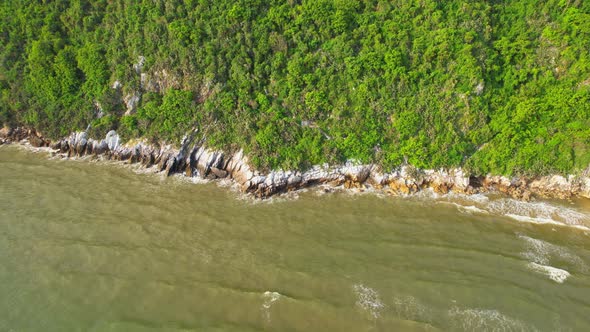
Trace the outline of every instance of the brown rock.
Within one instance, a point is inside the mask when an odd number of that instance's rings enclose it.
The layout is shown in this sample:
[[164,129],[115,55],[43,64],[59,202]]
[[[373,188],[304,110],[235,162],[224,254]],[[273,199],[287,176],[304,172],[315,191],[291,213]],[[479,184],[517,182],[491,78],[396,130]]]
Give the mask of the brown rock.
[[228,173],[227,171],[219,169],[220,168],[215,167],[211,167],[211,173],[213,173],[216,177],[220,178],[224,178],[227,177]]
[[155,158],[153,153],[151,151],[148,156],[148,159],[146,164],[148,168],[149,167],[150,167],[154,165],[155,163]]
[[189,177],[193,177],[193,167],[191,165],[187,165],[185,171],[185,176]]
[[170,157],[172,158],[169,158],[166,164],[166,175],[169,176],[175,172],[176,170],[177,162],[175,157]]
[[45,142],[39,137],[35,135],[29,137],[29,142],[32,146],[37,147],[43,147],[45,144]]
[[389,183],[389,187],[391,192],[398,194],[410,194],[413,190],[403,181],[394,180]]
[[97,146],[93,148],[95,154],[98,155],[106,153],[108,150],[108,144],[103,140],[102,140],[95,145]]
[[53,142],[50,146],[51,149],[56,150],[60,150],[61,148],[61,146],[62,142],[60,141],[55,141],[57,142]]
[[4,127],[0,129],[0,137],[4,138],[5,139],[11,136],[12,133],[12,129],[10,127],[6,126],[4,126]]
[[66,141],[62,141],[60,148],[60,151],[63,153],[69,152],[69,143]]
[[88,155],[91,155],[93,152],[94,146],[94,142],[93,140],[89,140],[87,144],[85,153]]
[[128,160],[131,156],[131,151],[128,149],[124,149],[119,153],[115,155],[117,155],[117,159],[123,161]]
[[87,140],[84,139],[77,143],[77,144],[75,148],[75,151],[78,156],[83,156],[86,148],[87,142],[88,144]]
[[450,191],[450,187],[449,184],[445,183],[435,183],[431,184],[431,188],[437,193],[440,194],[446,194]]
[[160,172],[165,170],[166,168],[167,162],[168,164],[169,155],[161,155],[163,156],[159,156],[158,169]]

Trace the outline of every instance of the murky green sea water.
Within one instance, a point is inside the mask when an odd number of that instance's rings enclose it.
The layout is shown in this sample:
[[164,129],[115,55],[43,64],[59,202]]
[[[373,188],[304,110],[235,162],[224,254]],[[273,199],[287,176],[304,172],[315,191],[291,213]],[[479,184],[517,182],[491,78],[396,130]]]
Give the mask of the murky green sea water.
[[0,147],[0,331],[528,331],[590,331],[590,229],[590,208],[587,201],[523,203],[504,198],[423,195],[410,198],[380,197],[376,195],[324,194],[315,191],[259,203],[216,184],[193,184],[184,179],[139,174],[131,168],[88,161],[51,160],[46,153],[30,153],[13,146]]

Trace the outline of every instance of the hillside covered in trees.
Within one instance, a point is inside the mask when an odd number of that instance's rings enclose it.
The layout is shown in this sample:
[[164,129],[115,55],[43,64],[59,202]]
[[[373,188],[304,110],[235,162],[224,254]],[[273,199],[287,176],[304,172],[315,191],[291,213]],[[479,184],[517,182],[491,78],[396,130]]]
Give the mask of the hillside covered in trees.
[[463,167],[475,173],[523,174],[567,173],[586,168],[590,163],[590,1],[578,0],[445,1],[351,0],[76,0],[16,0],[0,2],[0,124],[33,126],[47,136],[55,138],[89,128],[89,134],[100,137],[113,128],[128,139],[139,137],[178,143],[186,132],[198,127],[209,146],[228,150],[243,148],[257,168],[303,168],[322,163],[339,163],[349,159],[382,164],[387,169],[406,162],[421,168]]

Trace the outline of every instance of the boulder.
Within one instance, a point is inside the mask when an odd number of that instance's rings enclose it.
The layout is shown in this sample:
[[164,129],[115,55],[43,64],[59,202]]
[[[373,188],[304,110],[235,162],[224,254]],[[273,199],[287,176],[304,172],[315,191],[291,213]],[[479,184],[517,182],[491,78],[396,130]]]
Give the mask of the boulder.
[[170,157],[166,163],[165,170],[166,175],[169,176],[175,172],[176,170],[177,161],[175,157]]
[[577,192],[580,188],[580,184],[575,182],[573,176],[566,178],[562,176],[556,175],[551,176],[547,176],[538,178],[530,182],[528,186],[530,189],[532,191],[539,195],[549,197],[556,197],[564,199],[569,198]]
[[62,141],[60,140],[53,142],[50,146],[51,149],[54,150],[60,150],[61,148]]
[[33,136],[29,137],[29,143],[34,147],[41,147],[45,146],[45,144],[44,140],[39,137],[35,135],[31,135]]
[[7,126],[4,126],[4,127],[0,129],[0,137],[6,139],[10,137],[12,133],[13,129]]
[[453,184],[452,189],[455,191],[463,192],[466,191],[470,184],[470,177],[465,174],[462,169],[454,169],[450,171],[450,175]]
[[85,155],[89,155],[93,154],[94,150],[95,141],[93,139],[89,139],[86,145]]
[[87,140],[84,136],[77,141],[77,142],[75,146],[75,151],[78,156],[79,156],[83,155],[88,141]]
[[583,197],[588,198],[590,199],[590,177],[583,177],[580,179],[581,185],[579,195]]
[[113,130],[112,130],[108,132],[106,136],[105,141],[110,151],[114,151],[119,147],[120,143],[120,139],[118,134]]
[[115,151],[114,150],[115,159],[122,161],[126,161],[127,160],[131,157],[132,153],[133,152],[129,149],[127,148],[123,148]]
[[219,169],[220,168],[215,167],[211,167],[211,173],[212,173],[218,178],[223,178],[227,177],[228,173],[227,171]]
[[104,140],[98,141],[100,142],[94,141],[94,143],[93,150],[94,154],[99,155],[106,153],[108,150],[108,145],[106,141]]
[[361,184],[365,182],[369,178],[370,172],[370,166],[361,165],[359,166],[345,166],[341,171],[345,176],[347,181],[352,183]]
[[144,151],[142,152],[141,161],[142,165],[146,166],[147,168],[151,167],[154,163],[154,161],[155,159],[152,151]]
[[294,175],[289,176],[287,180],[287,189],[290,190],[298,188],[301,184],[302,180],[302,177],[301,176],[297,174],[292,174]]
[[451,187],[451,185],[447,183],[443,182],[444,183],[433,183],[431,186],[431,187],[436,193],[441,194],[446,194],[450,191]]
[[189,164],[187,164],[185,170],[185,176],[189,177],[193,177],[194,175],[194,168]]
[[130,151],[131,153],[128,162],[130,164],[140,161],[141,155],[140,150],[140,146],[136,145]]
[[69,152],[69,144],[67,140],[62,140],[60,146],[60,152],[64,153]]
[[157,159],[159,159],[158,166],[158,171],[160,172],[165,170],[167,166],[168,161],[171,157],[170,155],[166,153],[167,154],[163,154]]

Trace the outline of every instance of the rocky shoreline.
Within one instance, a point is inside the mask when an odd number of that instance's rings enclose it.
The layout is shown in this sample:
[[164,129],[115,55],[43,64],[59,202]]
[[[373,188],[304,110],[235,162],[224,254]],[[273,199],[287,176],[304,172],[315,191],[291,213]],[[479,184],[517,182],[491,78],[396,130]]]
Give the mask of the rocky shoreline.
[[55,142],[45,138],[35,130],[21,127],[13,128],[0,128],[0,144],[20,143],[38,147],[47,147],[68,157],[99,156],[107,159],[141,164],[146,168],[153,168],[168,175],[181,173],[188,177],[198,177],[211,180],[228,178],[236,182],[243,192],[251,194],[258,198],[267,198],[274,195],[322,184],[332,187],[356,188],[362,190],[373,188],[393,195],[405,195],[412,194],[424,189],[431,188],[438,193],[458,192],[468,194],[491,192],[500,192],[517,199],[526,200],[537,197],[568,199],[574,197],[583,197],[590,198],[590,167],[578,176],[567,176],[555,175],[530,178],[497,176],[492,175],[480,176],[467,175],[462,169],[438,170],[422,170],[409,166],[403,166],[391,172],[384,172],[376,165],[359,165],[350,162],[339,166],[316,166],[306,171],[273,171],[269,173],[262,173],[250,167],[247,156],[241,151],[231,154],[207,149],[202,142],[195,139],[195,133],[186,136],[179,149],[168,145],[154,145],[139,141],[122,143],[116,131],[110,131],[104,139],[96,140],[89,138],[86,132],[78,132]]

